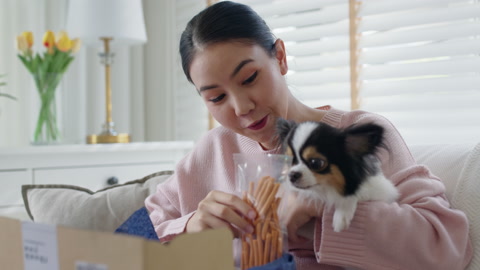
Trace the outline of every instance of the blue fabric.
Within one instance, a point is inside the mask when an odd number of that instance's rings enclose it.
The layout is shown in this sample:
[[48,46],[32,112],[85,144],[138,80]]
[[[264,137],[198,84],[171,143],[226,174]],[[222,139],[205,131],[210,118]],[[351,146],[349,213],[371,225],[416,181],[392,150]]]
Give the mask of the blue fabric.
[[144,206],[133,213],[120,227],[115,230],[115,233],[119,233],[138,236],[143,237],[147,239],[153,239],[158,240],[158,237],[155,231],[147,210]]
[[260,266],[249,268],[249,270],[294,270],[296,269],[295,262],[292,255],[287,253],[288,254],[285,254],[280,258],[270,263]]

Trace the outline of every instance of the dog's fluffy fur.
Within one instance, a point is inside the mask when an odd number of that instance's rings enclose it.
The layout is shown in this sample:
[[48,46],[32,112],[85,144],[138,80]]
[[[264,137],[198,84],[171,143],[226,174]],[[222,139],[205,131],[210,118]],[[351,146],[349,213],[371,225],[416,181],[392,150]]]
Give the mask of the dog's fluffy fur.
[[280,142],[286,154],[292,156],[292,166],[289,172],[289,179],[291,184],[302,193],[307,194],[311,199],[320,200],[326,205],[334,207],[333,227],[334,231],[338,232],[349,227],[359,201],[376,200],[388,202],[394,202],[398,197],[398,192],[390,180],[386,179],[382,172],[376,155],[379,148],[383,147],[383,127],[372,123],[359,125],[354,125],[344,129],[338,129],[321,122],[306,122],[300,123],[279,119],[277,123],[277,130]]

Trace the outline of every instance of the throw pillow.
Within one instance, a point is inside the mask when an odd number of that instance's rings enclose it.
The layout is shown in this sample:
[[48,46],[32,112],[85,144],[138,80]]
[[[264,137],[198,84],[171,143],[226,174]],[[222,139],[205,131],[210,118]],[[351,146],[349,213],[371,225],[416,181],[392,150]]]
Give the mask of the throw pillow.
[[27,213],[33,221],[40,223],[65,226],[82,229],[113,232],[137,210],[142,207],[147,196],[155,192],[157,185],[170,177],[173,171],[162,171],[147,176],[141,179],[105,188],[95,192],[81,187],[69,185],[26,185],[22,186],[22,194]]

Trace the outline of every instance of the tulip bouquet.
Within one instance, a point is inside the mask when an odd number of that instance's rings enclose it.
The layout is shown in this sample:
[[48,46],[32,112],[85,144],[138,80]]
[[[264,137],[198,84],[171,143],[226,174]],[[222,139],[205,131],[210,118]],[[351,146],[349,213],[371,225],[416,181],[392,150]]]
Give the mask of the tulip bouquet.
[[32,32],[24,32],[16,38],[19,59],[33,76],[35,83],[41,102],[41,106],[33,138],[33,143],[45,143],[56,142],[61,138],[57,124],[55,97],[55,91],[63,75],[74,58],[72,55],[79,50],[81,43],[78,38],[71,40],[65,31],[60,32],[57,36],[51,31],[46,31],[43,37],[43,44],[46,49],[43,53],[33,53],[32,48],[34,41]]

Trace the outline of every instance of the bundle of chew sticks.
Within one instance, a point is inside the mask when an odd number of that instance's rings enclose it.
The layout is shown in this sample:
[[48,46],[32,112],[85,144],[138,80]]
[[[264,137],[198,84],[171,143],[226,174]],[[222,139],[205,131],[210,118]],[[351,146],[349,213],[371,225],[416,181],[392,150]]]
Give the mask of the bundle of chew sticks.
[[249,182],[248,191],[243,193],[243,200],[253,207],[257,212],[257,217],[253,222],[254,232],[251,234],[242,234],[242,240],[241,270],[266,264],[281,257],[283,250],[283,236],[278,217],[277,212],[280,201],[280,197],[276,197],[280,184],[275,182],[274,178],[266,176],[259,180],[256,188],[254,182]]

